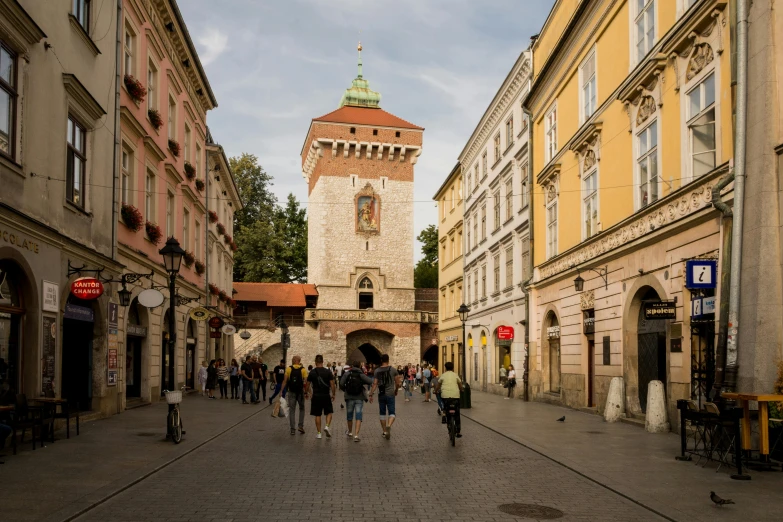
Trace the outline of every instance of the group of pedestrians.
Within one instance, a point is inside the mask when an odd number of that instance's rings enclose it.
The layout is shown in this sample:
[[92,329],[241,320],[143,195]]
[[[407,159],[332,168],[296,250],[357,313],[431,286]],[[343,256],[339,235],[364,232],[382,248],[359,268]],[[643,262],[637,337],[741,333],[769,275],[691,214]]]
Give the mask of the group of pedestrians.
[[[266,387],[268,380],[268,367],[260,357],[248,355],[243,363],[239,364],[235,358],[228,367],[223,359],[214,359],[209,362],[203,361],[197,377],[201,390],[201,394],[209,399],[218,399],[213,390],[219,389],[220,399],[230,399],[239,400],[241,391],[242,404],[252,403],[257,404],[261,402],[260,396],[266,401]],[[246,401],[248,392],[250,396],[250,402]]]

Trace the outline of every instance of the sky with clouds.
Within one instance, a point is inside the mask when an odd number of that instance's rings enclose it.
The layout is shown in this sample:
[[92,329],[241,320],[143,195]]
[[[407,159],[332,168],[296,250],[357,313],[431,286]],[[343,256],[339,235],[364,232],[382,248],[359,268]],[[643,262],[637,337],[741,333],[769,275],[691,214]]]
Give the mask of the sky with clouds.
[[212,134],[230,156],[246,152],[257,155],[265,170],[274,177],[274,190],[281,202],[291,191],[306,207],[307,187],[301,173],[300,151],[311,119],[335,110],[343,93],[357,73],[357,41],[363,44],[364,77],[382,96],[381,108],[425,128],[423,152],[415,168],[414,234],[436,221],[437,209],[432,198],[457,161],[460,152],[519,54],[529,45],[531,35],[538,34],[554,0],[220,0],[179,0],[179,5],[220,106],[207,115]]

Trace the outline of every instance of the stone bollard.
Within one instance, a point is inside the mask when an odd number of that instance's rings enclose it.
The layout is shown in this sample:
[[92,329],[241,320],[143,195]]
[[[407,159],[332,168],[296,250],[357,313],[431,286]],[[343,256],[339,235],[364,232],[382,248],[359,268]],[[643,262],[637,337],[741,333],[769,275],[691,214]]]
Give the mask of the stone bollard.
[[611,380],[604,412],[605,422],[615,422],[625,416],[624,401],[624,382],[622,377],[615,377]]
[[652,433],[662,433],[670,431],[670,426],[667,420],[666,400],[662,381],[654,380],[649,383],[648,388],[645,427],[646,431]]

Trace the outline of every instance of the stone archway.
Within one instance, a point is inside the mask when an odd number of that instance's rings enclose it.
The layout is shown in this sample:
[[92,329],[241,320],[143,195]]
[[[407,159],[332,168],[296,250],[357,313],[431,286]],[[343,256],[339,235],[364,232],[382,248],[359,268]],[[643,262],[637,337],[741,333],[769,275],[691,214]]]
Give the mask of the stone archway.
[[364,343],[347,355],[351,365],[355,361],[362,362],[376,366],[380,366],[381,362],[381,354],[377,347],[369,343]]
[[[388,353],[393,360],[392,347],[394,335],[384,331],[371,329],[366,329],[349,333],[346,337],[346,361],[349,365],[355,360],[370,362],[374,362],[377,357],[377,364],[380,364],[380,356]],[[392,360],[392,366],[396,362]],[[402,364],[402,360],[397,363]]]
[[541,332],[542,379],[547,385],[543,387],[546,392],[559,395],[561,394],[561,373],[560,322],[558,314],[554,307],[550,306],[545,313],[545,318]]
[[438,345],[432,345],[427,348],[422,357],[423,361],[424,361],[431,366],[438,367],[439,362]]
[[262,351],[261,355],[263,362],[267,365],[270,370],[279,364],[283,357],[283,351],[281,343],[277,343],[270,346]]

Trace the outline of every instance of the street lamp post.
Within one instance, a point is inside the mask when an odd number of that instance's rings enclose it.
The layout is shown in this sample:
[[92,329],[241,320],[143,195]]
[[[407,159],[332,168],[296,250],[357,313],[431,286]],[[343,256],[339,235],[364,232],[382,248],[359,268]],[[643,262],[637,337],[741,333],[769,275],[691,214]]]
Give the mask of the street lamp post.
[[283,351],[283,355],[284,365],[287,365],[287,353],[290,341],[290,338],[288,337],[289,331],[288,325],[286,324],[284,320],[281,320],[280,326],[281,330],[281,343]]
[[169,275],[170,308],[169,309],[169,331],[168,352],[169,356],[168,367],[168,386],[169,390],[175,389],[174,365],[176,338],[176,307],[177,303],[176,288],[176,278],[180,269],[182,258],[185,252],[180,246],[179,243],[173,236],[167,239],[166,245],[159,252],[163,257],[166,270]]
[[459,316],[459,318],[462,323],[462,353],[460,365],[461,365],[461,377],[464,383],[466,380],[466,323],[470,310],[463,302],[457,311]]

